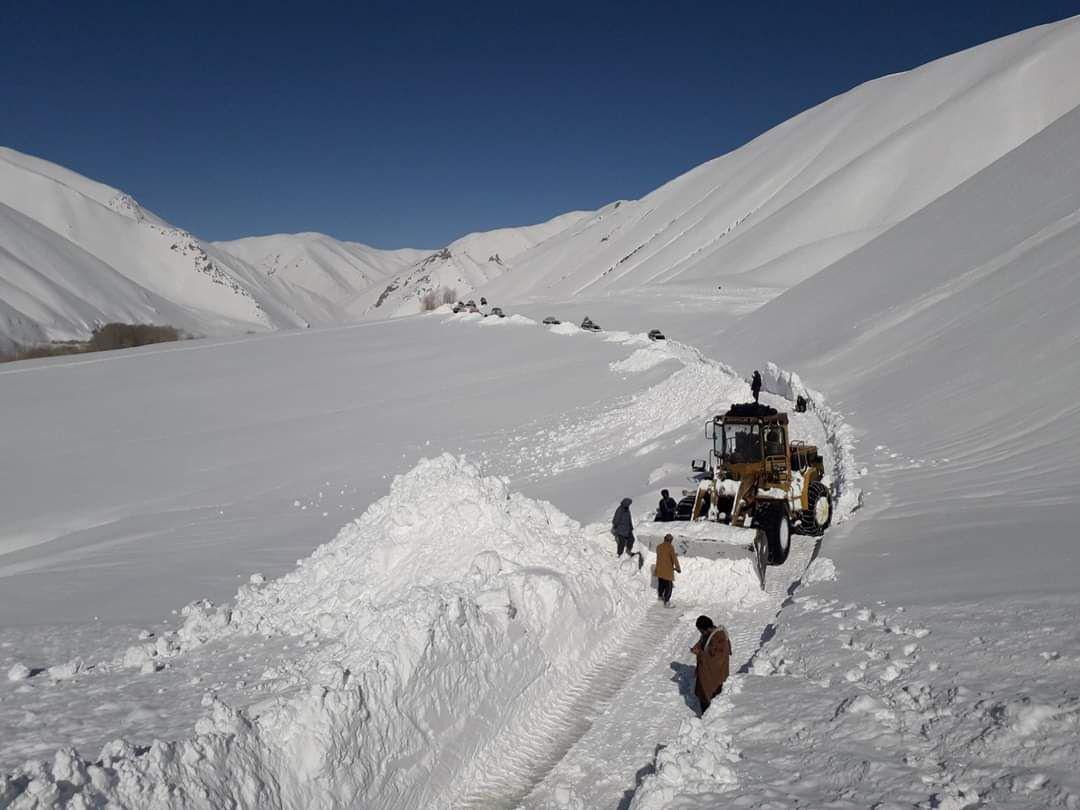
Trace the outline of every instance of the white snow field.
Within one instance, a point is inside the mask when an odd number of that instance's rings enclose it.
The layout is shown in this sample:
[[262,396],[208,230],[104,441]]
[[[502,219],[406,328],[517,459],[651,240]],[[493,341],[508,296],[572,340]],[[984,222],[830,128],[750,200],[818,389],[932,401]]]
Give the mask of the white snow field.
[[[501,275],[478,247],[469,254],[489,281],[476,289],[513,317],[497,320],[444,313],[0,366],[0,807],[1080,808],[1080,568],[1073,521],[1080,465],[1080,17],[1013,36],[853,89],[641,199],[578,215],[523,245]],[[689,460],[705,454],[702,421],[749,394],[745,378],[758,367],[766,379],[765,401],[790,411],[795,395],[809,395],[807,414],[792,414],[792,435],[821,446],[836,490],[836,521],[822,539],[801,538],[761,592],[748,562],[712,558],[687,548],[672,610],[652,598],[649,550],[617,562],[606,522],[621,496],[633,496],[636,522],[648,518],[660,487],[683,487]],[[63,194],[64,207],[0,204],[2,266],[30,278],[36,255],[84,269],[77,299],[104,312],[107,301],[138,308],[151,292],[116,283],[96,305],[92,288],[114,281],[110,262],[82,223],[88,204],[115,192],[47,164],[23,194]],[[335,278],[357,255],[317,237],[277,237],[262,257],[232,258],[269,293],[287,266],[326,285],[312,294],[337,301]],[[694,620],[700,612],[726,624],[734,640],[733,677],[703,719],[692,696]],[[174,304],[226,330],[288,323],[244,303],[193,298]],[[452,277],[374,268],[389,315],[407,313],[420,287]],[[87,317],[51,293],[34,297],[58,323],[56,334]],[[22,307],[0,335],[42,328]],[[67,225],[45,214],[67,208],[77,237],[56,241]],[[575,326],[586,313],[606,329],[589,335]],[[3,153],[22,183],[26,158]],[[645,330],[661,327],[669,340],[649,343]],[[120,227],[91,206],[98,228]]]
[[[746,395],[746,382],[681,343],[654,344],[630,332],[564,337],[527,322],[492,332],[476,317],[434,315],[337,329],[20,364],[5,371],[5,406],[31,414],[34,402],[62,401],[61,412],[40,409],[19,440],[39,449],[33,478],[86,496],[69,500],[58,524],[89,526],[52,538],[31,520],[19,523],[24,547],[5,556],[3,611],[27,624],[3,630],[0,667],[13,673],[0,689],[6,779],[1,796],[18,807],[113,801],[123,806],[488,806],[566,791],[558,767],[566,751],[587,736],[611,683],[628,683],[638,661],[620,654],[630,642],[670,679],[668,647],[646,648],[647,640],[687,641],[696,603],[747,613],[738,636],[749,649],[813,550],[809,541],[762,594],[748,561],[687,560],[678,612],[654,608],[648,568],[616,563],[604,522],[583,528],[553,505],[512,493],[510,480],[604,518],[621,493],[639,490],[652,501],[647,471],[699,436],[703,417]],[[596,795],[625,792],[627,775],[686,709],[685,683],[657,696],[678,712],[637,739]],[[385,469],[411,469],[380,499],[288,575],[284,555],[340,522],[360,492],[386,490]],[[132,406],[123,410],[133,454],[171,462],[155,477],[132,456],[94,451],[97,435],[115,441],[105,418],[116,397]],[[157,629],[163,610],[194,594],[227,601],[238,565],[261,568],[224,608],[199,600]],[[213,410],[183,367],[194,362],[201,376],[224,375],[232,384]],[[464,447],[510,478],[483,478],[475,467],[448,454],[414,465],[416,455]],[[297,369],[314,366],[349,398],[378,393],[384,402],[359,401],[345,407]],[[72,397],[48,397],[49,387],[78,385],[139,387]],[[621,378],[617,370],[647,346],[667,359]],[[72,417],[100,399],[84,417],[104,428],[83,446]],[[127,494],[104,521],[93,510],[117,483]],[[449,346],[464,359],[452,369],[423,374]],[[403,442],[378,440],[410,431],[426,437],[401,459]],[[40,452],[58,422],[69,425],[54,454]],[[564,490],[563,469],[586,472],[573,498]],[[380,336],[399,345],[395,364],[371,346]],[[23,516],[49,513],[27,490]],[[92,609],[98,618],[74,632],[57,623],[77,623]],[[346,381],[326,370],[339,362],[354,371]],[[18,765],[24,757],[44,754],[49,764]],[[260,411],[264,415],[238,426],[234,415]],[[293,498],[308,487],[325,488],[317,497]],[[826,444],[807,419],[805,436]],[[71,746],[104,751],[83,759]],[[477,423],[460,420],[467,400]],[[626,472],[606,472],[629,455]],[[462,433],[449,438],[451,413]],[[439,398],[455,403],[440,417]],[[171,400],[191,384],[184,402]]]

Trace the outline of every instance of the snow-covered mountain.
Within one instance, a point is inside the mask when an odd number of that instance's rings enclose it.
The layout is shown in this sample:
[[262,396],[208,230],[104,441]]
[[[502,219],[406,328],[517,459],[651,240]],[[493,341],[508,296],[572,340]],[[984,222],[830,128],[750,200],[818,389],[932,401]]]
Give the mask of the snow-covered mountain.
[[469,234],[437,250],[380,250],[356,243],[339,241],[322,234],[282,234],[215,243],[219,248],[247,262],[266,275],[282,277],[297,288],[313,292],[333,306],[318,321],[384,318],[419,313],[423,297],[430,292],[454,291],[462,299],[470,297],[478,287],[512,270],[519,258],[544,241],[591,216],[593,212],[570,212],[539,224]]
[[351,319],[357,298],[366,291],[383,285],[427,256],[430,251],[416,249],[382,250],[358,243],[341,241],[319,233],[269,235],[215,243],[216,247],[248,263],[265,276],[275,278],[311,296],[304,310],[317,322],[331,322]]
[[787,289],[842,258],[933,202],[1080,104],[1080,18],[1025,31],[902,73],[871,81],[798,115],[737,150],[698,167],[639,200],[614,202],[595,212],[572,212],[537,225],[470,234],[436,251],[384,251],[315,234],[278,235],[209,244],[146,211],[128,195],[50,163],[8,150],[0,150],[0,341],[31,342],[82,337],[104,320],[168,322],[192,332],[218,334],[414,314],[427,291],[453,289],[462,297],[481,293],[499,303],[588,297],[660,284],[714,293],[717,286]]
[[256,237],[212,244],[166,222],[125,193],[44,160],[0,148],[0,346],[85,338],[97,325],[109,321],[167,323],[196,334],[221,335],[416,313],[423,295],[433,289],[453,289],[464,295],[508,270],[521,254],[589,214],[572,212],[537,225],[470,234],[439,250],[382,250],[313,233]]
[[430,291],[455,290],[460,298],[467,298],[486,283],[514,270],[519,260],[547,240],[568,230],[573,231],[576,224],[592,216],[592,212],[570,212],[540,224],[468,234],[437,251],[431,252],[376,290],[372,289],[359,297],[352,311],[355,316],[367,318],[414,314],[420,311],[422,298]]
[[718,285],[788,288],[860,247],[949,191],[1080,104],[1080,17],[1022,32],[935,61],[917,69],[871,81],[800,114],[736,150],[680,176],[640,200],[611,205],[532,250],[517,263],[515,272],[483,288],[489,298],[503,300],[566,298],[663,283],[714,291]]
[[[1080,807],[1079,571],[1073,514],[1080,477],[1080,177],[1077,20],[1066,20],[855,89],[635,203],[618,203],[552,230],[482,289],[518,297],[523,311],[565,313],[587,305],[606,333],[466,314],[393,319],[271,336],[15,364],[0,371],[0,411],[20,429],[2,432],[0,544],[0,806],[325,807],[722,807]],[[631,495],[636,520],[647,517],[661,487],[687,486],[688,460],[706,451],[701,422],[749,394],[742,374],[765,371],[765,401],[790,413],[792,436],[821,448],[836,497],[835,523],[822,538],[795,537],[787,563],[771,567],[762,593],[747,560],[722,560],[684,546],[672,610],[655,604],[649,549],[640,561],[616,560],[608,528],[613,505]],[[693,690],[695,618],[703,612],[726,624],[732,641],[732,677],[701,720]],[[10,231],[113,284],[109,263],[92,264],[27,213],[6,214]],[[426,256],[360,294],[383,296],[383,307],[405,312]],[[330,244],[322,267],[297,265],[286,294],[302,282],[324,301],[337,289],[327,268],[345,261]],[[284,284],[261,263],[266,256],[296,257],[294,236],[236,263],[271,285]],[[738,319],[730,287],[766,285],[770,301]],[[763,203],[725,235],[726,217],[761,196]],[[651,343],[641,331],[661,324],[670,339]],[[794,394],[811,396],[808,412],[794,412]],[[468,253],[482,268],[485,243]]]
[[126,194],[48,162],[7,149],[0,149],[0,342],[32,342],[86,337],[95,326],[109,320],[167,323],[195,333],[220,334],[303,325],[306,319],[288,305],[283,289],[245,265],[149,212]]

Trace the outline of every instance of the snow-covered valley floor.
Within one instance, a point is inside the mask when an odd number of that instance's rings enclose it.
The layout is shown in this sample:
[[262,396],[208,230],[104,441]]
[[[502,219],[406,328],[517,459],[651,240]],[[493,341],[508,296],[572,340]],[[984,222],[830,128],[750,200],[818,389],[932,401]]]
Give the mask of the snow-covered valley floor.
[[[741,376],[684,343],[651,344],[625,320],[594,305],[590,314],[613,329],[600,335],[439,315],[362,328],[207,344],[204,361],[138,352],[107,357],[93,378],[49,379],[84,372],[78,365],[32,364],[2,394],[28,414],[55,386],[86,385],[85,407],[95,386],[132,385],[85,418],[105,429],[80,436],[76,425],[54,445],[41,439],[68,411],[48,404],[16,446],[45,448],[29,463],[73,497],[52,497],[71,514],[42,518],[52,501],[27,499],[3,528],[23,546],[0,558],[4,627],[0,629],[0,691],[0,805],[167,807],[612,807],[964,807],[985,800],[1004,806],[1077,806],[1078,696],[1064,685],[1079,668],[1074,598],[1003,600],[1001,604],[887,604],[869,597],[870,583],[844,581],[846,539],[873,529],[859,516],[857,487],[886,477],[899,460],[878,452],[857,470],[852,431],[835,410],[793,414],[792,434],[825,448],[828,467],[845,488],[841,521],[828,532],[816,560],[814,540],[802,537],[762,594],[747,561],[686,558],[671,611],[656,605],[649,567],[615,560],[606,522],[619,496],[632,495],[637,521],[649,514],[660,487],[682,487],[689,458],[702,455],[702,420],[749,393]],[[692,622],[703,611],[730,627],[737,675],[703,720],[694,716]],[[99,482],[85,482],[120,427],[136,431]],[[164,480],[128,475],[121,490],[104,486],[124,467],[143,470],[149,457],[170,460]],[[394,368],[376,368],[385,354],[364,354],[367,333],[400,346]],[[223,410],[202,409],[200,387],[234,391]],[[768,387],[790,398],[792,380],[773,374]],[[137,601],[109,599],[135,577]],[[219,604],[195,603],[178,618],[168,610],[201,595]],[[707,335],[712,321],[704,311],[687,333]],[[258,349],[280,340],[271,369]],[[197,462],[206,479],[182,491]],[[148,364],[135,383],[125,363]],[[433,345],[461,359],[448,368]]]

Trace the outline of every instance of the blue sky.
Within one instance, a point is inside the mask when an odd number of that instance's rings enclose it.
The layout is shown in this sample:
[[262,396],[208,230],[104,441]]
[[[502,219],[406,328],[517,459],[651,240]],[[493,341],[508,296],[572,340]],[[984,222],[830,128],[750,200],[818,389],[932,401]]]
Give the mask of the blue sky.
[[1080,2],[1025,1],[866,3],[711,2],[443,3],[15,3],[4,3],[0,77],[0,144],[46,158],[130,192],[150,209],[207,239],[311,230],[382,247],[438,247],[469,231],[537,222],[566,211],[642,195],[680,173],[739,145],[798,112],[862,82],[1037,24],[1080,13]]

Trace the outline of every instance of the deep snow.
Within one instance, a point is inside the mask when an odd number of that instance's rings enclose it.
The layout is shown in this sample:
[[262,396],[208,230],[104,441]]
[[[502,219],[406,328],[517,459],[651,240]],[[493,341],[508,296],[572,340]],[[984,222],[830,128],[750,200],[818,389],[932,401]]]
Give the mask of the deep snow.
[[[80,792],[151,806],[355,804],[574,807],[1079,807],[1080,644],[1072,505],[1080,456],[1076,426],[1078,112],[1076,19],[1039,28],[855,89],[633,203],[614,204],[547,237],[483,290],[515,316],[563,318],[561,327],[444,316],[23,365],[0,371],[0,402],[19,429],[1,434],[5,458],[0,600],[0,717],[6,775],[0,802],[50,806]],[[619,497],[632,494],[641,521],[662,486],[680,487],[689,458],[702,455],[701,420],[748,392],[741,377],[759,367],[773,396],[809,393],[813,408],[794,422],[800,435],[826,447],[842,513],[815,560],[805,544],[760,594],[737,563],[689,559],[669,612],[650,604],[649,564],[614,563],[604,524]],[[690,628],[697,611],[717,613],[736,635],[736,673],[705,719],[692,717]],[[167,610],[200,595],[228,601],[240,573],[248,582],[226,608],[198,602],[162,625]],[[87,761],[116,732],[134,740],[109,744],[93,769],[67,747],[76,741]],[[70,185],[91,201],[111,190],[74,177]],[[591,336],[574,326],[587,313],[608,331]],[[309,557],[354,511],[363,518]],[[676,340],[650,345],[641,333],[656,326]],[[464,451],[491,480],[442,450]],[[14,212],[7,232],[36,235]]]
[[[650,570],[615,562],[604,523],[583,528],[550,505],[510,493],[505,479],[481,477],[477,469],[448,455],[420,464],[394,481],[389,494],[280,580],[255,574],[223,608],[201,601],[185,607],[180,627],[114,652],[110,659],[31,676],[9,696],[71,704],[70,677],[88,692],[132,677],[158,679],[174,714],[198,717],[194,737],[153,745],[146,754],[126,741],[107,744],[101,758],[82,760],[67,747],[48,765],[26,765],[8,778],[5,789],[18,806],[50,806],[75,792],[132,806],[147,805],[332,806],[359,802],[365,806],[454,804],[524,794],[546,774],[505,754],[508,742],[525,736],[544,717],[550,736],[532,739],[538,761],[556,764],[567,740],[575,739],[574,700],[604,698],[600,672],[651,607]],[[701,396],[701,389],[679,378],[685,370],[716,375],[709,400],[669,414],[653,436],[685,428],[696,434],[700,414],[725,405],[725,392],[745,394],[745,383],[680,344],[663,346],[680,371],[611,408],[627,427],[656,419],[655,391]],[[732,611],[766,605],[748,562],[687,560],[679,598]],[[580,349],[618,347],[626,358],[644,338],[627,333],[598,336],[579,334]],[[474,319],[432,317],[406,326],[487,334]],[[567,433],[598,449],[610,441],[593,427],[603,419],[583,414]],[[232,705],[210,696],[199,709],[196,696],[207,687],[230,696]],[[554,350],[562,340],[533,325],[527,329]],[[534,437],[535,447],[550,447],[557,435]],[[681,611],[657,625],[688,621]],[[267,646],[259,637],[297,642]],[[492,784],[492,770],[511,774]],[[50,373],[71,373],[71,366],[59,366]],[[511,445],[503,459],[519,457]],[[783,577],[773,587],[786,594]]]

